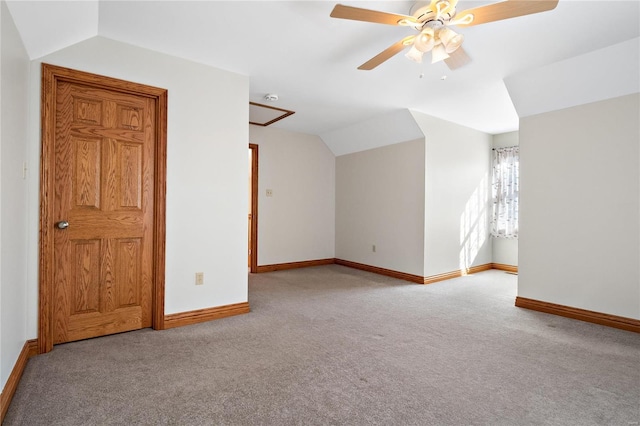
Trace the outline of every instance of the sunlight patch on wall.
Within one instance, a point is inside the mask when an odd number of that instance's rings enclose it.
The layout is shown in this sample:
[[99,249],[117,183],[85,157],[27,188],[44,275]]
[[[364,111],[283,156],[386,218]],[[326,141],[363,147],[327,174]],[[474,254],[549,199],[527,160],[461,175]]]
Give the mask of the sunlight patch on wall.
[[486,243],[488,234],[487,221],[488,181],[488,174],[485,174],[467,201],[463,212],[460,217],[460,240],[459,267],[464,276],[472,265],[482,246]]

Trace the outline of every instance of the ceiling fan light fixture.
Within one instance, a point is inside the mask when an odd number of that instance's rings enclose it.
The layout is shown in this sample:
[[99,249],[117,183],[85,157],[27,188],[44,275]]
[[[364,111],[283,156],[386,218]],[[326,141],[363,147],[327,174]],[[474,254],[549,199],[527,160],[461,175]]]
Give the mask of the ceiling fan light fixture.
[[469,13],[460,18],[461,19],[456,19],[450,22],[449,25],[468,25],[472,23],[474,19],[474,15],[470,13]]
[[438,33],[438,37],[444,46],[446,53],[452,53],[461,46],[464,40],[464,36],[455,32],[447,27],[443,27]]
[[443,44],[437,44],[432,50],[432,59],[431,63],[433,64],[437,62],[442,61],[449,58],[449,56]]
[[405,55],[407,58],[417,63],[422,63],[422,59],[424,53],[417,49],[415,45],[412,45],[410,49]]
[[447,0],[439,0],[435,5],[437,18],[439,18],[441,15],[449,13],[453,8],[451,2]]
[[397,21],[397,24],[401,26],[415,26],[419,24],[419,23],[414,20],[411,20],[407,18],[404,18]]
[[416,49],[424,53],[429,51],[433,48],[435,44],[435,40],[434,31],[432,28],[426,28],[415,38],[414,45]]
[[402,44],[405,46],[409,46],[413,44],[415,40],[415,37],[413,36],[409,36],[402,40]]

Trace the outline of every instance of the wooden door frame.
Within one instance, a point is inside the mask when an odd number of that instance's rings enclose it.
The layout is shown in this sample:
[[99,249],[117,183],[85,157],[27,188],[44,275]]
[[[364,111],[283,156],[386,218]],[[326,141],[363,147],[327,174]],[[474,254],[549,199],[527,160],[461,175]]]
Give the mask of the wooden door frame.
[[43,354],[53,349],[53,293],[54,261],[53,257],[54,239],[54,171],[52,166],[55,159],[54,147],[56,128],[56,89],[58,80],[81,84],[101,89],[112,90],[155,99],[156,103],[155,119],[154,180],[153,266],[152,287],[152,328],[159,330],[164,329],[165,272],[166,202],[167,91],[167,90],[43,63],[41,69],[41,131],[42,147],[40,165],[40,223],[39,246],[39,312],[38,351]]
[[251,236],[251,246],[250,273],[258,273],[258,252],[257,248],[258,236],[258,145],[249,143],[249,148],[252,152],[251,161]]

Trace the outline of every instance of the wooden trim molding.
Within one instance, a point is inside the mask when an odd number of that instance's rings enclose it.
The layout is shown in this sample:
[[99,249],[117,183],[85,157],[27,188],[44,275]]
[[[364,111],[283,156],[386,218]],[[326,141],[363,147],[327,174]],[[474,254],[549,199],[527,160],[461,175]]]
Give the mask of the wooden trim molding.
[[325,265],[332,264],[336,263],[336,259],[331,258],[324,259],[303,261],[285,263],[266,265],[261,265],[257,267],[257,273],[271,272],[283,270],[295,269],[308,267]]
[[517,274],[518,272],[518,267],[516,266],[504,264],[496,263],[491,263],[491,268],[494,269],[500,270]]
[[492,268],[491,264],[484,264],[482,265],[473,266],[471,267],[466,269],[466,274],[472,274],[481,272],[486,271],[492,269]]
[[453,279],[454,278],[461,277],[463,273],[459,270],[457,271],[453,271],[425,277],[424,276],[422,284],[430,284],[445,280]]
[[39,354],[38,349],[38,343],[37,339],[27,340],[26,344],[28,348],[28,355],[27,353],[28,358],[31,358]]
[[237,315],[249,313],[250,309],[248,302],[227,305],[173,314],[165,315],[164,320],[164,327],[167,329],[189,325]]
[[515,302],[515,306],[528,309],[569,318],[597,324],[620,329],[633,332],[640,333],[640,320],[618,316],[577,308],[517,296]]
[[0,395],[0,424],[2,423],[5,417],[12,399],[18,386],[21,377],[27,364],[28,359],[38,354],[38,344],[37,340],[29,340],[25,342],[16,362]]
[[341,265],[370,272],[420,284],[429,284],[458,277],[469,274],[477,273],[491,269],[491,264],[485,264],[471,267],[463,271],[459,270],[426,277],[392,270],[340,259],[335,259],[335,263]]
[[420,284],[428,284],[476,273],[492,269],[496,264],[491,263],[469,267],[464,271],[458,270],[426,277],[388,269],[346,260],[334,258],[315,260],[266,265],[257,266],[257,273],[269,272],[332,264],[336,264],[362,270],[403,280]]
[[164,330],[165,290],[166,269],[165,265],[166,255],[166,195],[167,173],[167,151],[168,91],[164,89],[155,89],[156,105],[156,140],[155,161],[154,228],[154,256],[152,308],[152,327],[156,330]]
[[166,197],[167,94],[168,90],[51,65],[43,63],[41,69],[41,132],[42,142],[40,166],[40,211],[39,262],[39,318],[38,337],[39,353],[45,353],[53,349],[53,334],[52,289],[54,272],[53,257],[53,236],[54,219],[53,215],[54,179],[53,161],[55,157],[54,148],[55,134],[56,86],[58,81],[69,81],[106,89],[148,97],[156,100],[156,145],[154,162],[155,166],[154,221],[154,266],[152,312],[152,325],[154,329],[164,329],[165,269],[165,246],[166,228],[165,219]]
[[370,272],[395,278],[420,284],[422,284],[424,279],[422,276],[401,272],[364,264],[345,260],[341,259],[335,259],[336,264]]
[[52,253],[53,247],[53,233],[51,229],[53,225],[53,186],[54,172],[51,166],[51,162],[54,157],[55,123],[55,109],[56,89],[54,69],[43,64],[41,80],[41,135],[42,140],[41,153],[40,178],[40,224],[39,253],[39,353],[45,353],[51,350],[53,346],[52,319],[53,312],[51,303],[52,295],[50,284],[53,280],[53,261],[48,253]]
[[465,275],[472,274],[492,269],[492,264],[482,264],[484,265],[473,266],[469,268],[465,269],[465,271],[459,270],[449,272],[430,276],[424,277],[422,284],[430,284],[441,281],[460,277]]
[[267,109],[273,111],[277,111],[280,113],[274,118],[265,122],[261,122],[253,121],[249,120],[249,124],[265,127],[270,125],[287,117],[295,113],[294,111],[284,109],[275,107],[274,106],[266,105],[254,102],[249,102],[250,106],[250,118],[251,116],[252,106],[258,108],[262,108]]
[[253,273],[258,272],[258,221],[258,192],[259,154],[259,145],[250,143],[248,148],[252,150],[251,167],[251,227],[250,231],[251,235],[251,241],[250,270]]

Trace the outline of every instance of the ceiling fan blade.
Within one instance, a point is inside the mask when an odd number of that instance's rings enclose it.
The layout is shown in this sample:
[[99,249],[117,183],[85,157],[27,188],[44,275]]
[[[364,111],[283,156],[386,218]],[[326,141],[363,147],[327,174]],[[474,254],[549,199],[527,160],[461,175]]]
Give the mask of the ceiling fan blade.
[[450,54],[449,58],[444,60],[449,69],[454,70],[463,66],[471,62],[471,59],[463,48],[460,47]]
[[469,23],[460,22],[455,24],[464,27],[471,26],[532,14],[548,11],[553,9],[558,5],[558,0],[508,0],[500,2],[462,11],[456,14],[455,21],[462,20],[467,15],[472,14],[475,18]]
[[358,67],[358,69],[363,70],[371,70],[400,52],[411,43],[415,36],[408,36],[383,51],[365,63]]
[[384,12],[360,8],[353,7],[337,4],[334,8],[330,15],[331,17],[345,19],[376,23],[391,25],[403,25],[398,22],[403,21],[409,23],[415,23],[417,22],[415,18],[411,16]]

